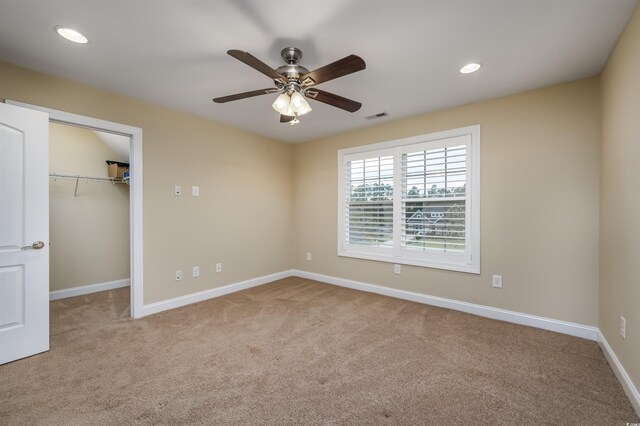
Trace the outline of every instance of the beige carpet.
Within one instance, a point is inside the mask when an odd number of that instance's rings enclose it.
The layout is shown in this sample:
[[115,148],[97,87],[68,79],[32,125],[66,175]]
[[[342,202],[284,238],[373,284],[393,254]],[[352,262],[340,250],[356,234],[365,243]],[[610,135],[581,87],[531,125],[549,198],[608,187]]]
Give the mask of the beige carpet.
[[51,304],[51,351],[0,367],[0,425],[44,424],[436,424],[511,425],[536,424],[616,425],[639,420],[595,342],[296,278],[291,278],[139,320],[128,319],[128,288],[58,301]]

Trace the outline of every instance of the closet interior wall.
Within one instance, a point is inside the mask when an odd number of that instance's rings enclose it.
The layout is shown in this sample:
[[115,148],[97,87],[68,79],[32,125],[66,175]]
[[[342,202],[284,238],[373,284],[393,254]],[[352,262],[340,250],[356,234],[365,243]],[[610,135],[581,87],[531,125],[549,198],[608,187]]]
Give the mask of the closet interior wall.
[[[129,185],[113,182],[108,178],[106,160],[127,162],[126,158],[114,151],[91,130],[66,125],[51,123],[49,163],[50,179],[50,290],[54,291],[129,279],[130,270],[129,195]],[[85,178],[74,179],[56,175],[78,175]]]

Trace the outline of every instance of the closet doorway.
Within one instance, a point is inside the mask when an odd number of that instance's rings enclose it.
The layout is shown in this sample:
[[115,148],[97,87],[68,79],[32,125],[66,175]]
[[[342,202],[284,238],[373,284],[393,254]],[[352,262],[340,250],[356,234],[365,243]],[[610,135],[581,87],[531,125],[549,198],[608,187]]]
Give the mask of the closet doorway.
[[[128,288],[130,284],[130,196],[129,185],[130,137],[116,134],[52,122],[49,126],[49,195],[50,253],[50,301],[101,293],[72,301],[62,302],[52,305],[52,320],[73,311],[76,315],[89,316],[82,310],[90,299],[93,303],[89,306],[110,307],[102,312],[91,312],[91,318],[107,320],[129,315],[130,298]],[[55,315],[57,308],[65,308],[60,315]]]
[[[99,182],[97,179],[91,180],[86,177],[102,177],[96,168],[96,176],[88,169],[86,174],[75,170],[55,170],[57,162],[51,163],[50,174],[68,175],[73,174],[82,176],[77,179],[58,176],[50,176],[50,188],[54,183],[61,184],[63,180],[72,185],[70,193],[68,185],[57,187],[56,191],[62,191],[76,203],[82,195],[86,198],[93,194],[89,191],[103,185],[119,185],[117,191],[128,192],[129,207],[128,216],[129,235],[127,240],[129,253],[130,315],[134,318],[139,318],[145,315],[145,307],[143,301],[143,184],[142,129],[127,125],[12,100],[6,100],[5,103],[48,113],[51,126],[61,125],[74,129],[93,133],[97,138],[99,133],[124,137],[129,140],[129,181],[127,187],[123,187],[126,183]],[[104,245],[106,241],[93,238],[85,242],[86,246],[74,248],[85,252]],[[51,229],[51,250],[58,250],[56,239],[56,231]],[[120,279],[127,278],[116,278],[115,283],[105,282],[83,284],[90,286],[94,284],[125,285]],[[108,178],[107,163],[104,164],[103,174]],[[55,279],[52,275],[61,272],[52,270],[51,280]],[[72,278],[73,283],[80,283],[76,278]],[[53,135],[58,129],[54,130],[50,129]],[[68,244],[78,244],[76,240]],[[105,254],[105,259],[109,259],[109,254]],[[56,259],[52,256],[52,263]],[[115,158],[108,161],[117,161]],[[99,286],[92,288],[97,290]]]

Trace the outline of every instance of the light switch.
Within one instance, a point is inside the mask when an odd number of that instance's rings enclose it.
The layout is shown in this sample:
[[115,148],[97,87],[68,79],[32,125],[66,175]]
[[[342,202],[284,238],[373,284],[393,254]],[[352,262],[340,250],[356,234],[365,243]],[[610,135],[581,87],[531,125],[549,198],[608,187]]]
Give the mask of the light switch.
[[181,196],[182,192],[181,186],[177,185],[174,188],[174,195],[177,196]]
[[192,186],[192,196],[194,197],[198,197],[200,193],[199,190],[199,186]]

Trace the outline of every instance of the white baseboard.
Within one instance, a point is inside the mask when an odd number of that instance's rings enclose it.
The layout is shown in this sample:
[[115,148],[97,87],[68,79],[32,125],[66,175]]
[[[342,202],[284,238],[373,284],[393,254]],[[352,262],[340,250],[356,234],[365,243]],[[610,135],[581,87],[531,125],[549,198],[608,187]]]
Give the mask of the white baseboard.
[[293,271],[288,270],[243,281],[179,297],[159,302],[143,305],[141,317],[199,302],[218,297],[231,293],[265,284],[274,281],[293,276]]
[[298,270],[288,270],[251,279],[167,300],[145,305],[141,316],[149,315],[228,294],[257,286],[288,277],[295,276],[367,292],[371,292],[387,296],[474,314],[480,316],[548,330],[596,341],[598,328],[579,324],[481,305],[449,299],[403,290],[314,273]]
[[397,289],[351,280],[298,270],[288,270],[251,279],[244,281],[143,306],[142,316],[149,315],[218,297],[293,276],[309,279],[362,291],[375,293],[387,296],[464,312],[480,316],[557,332],[596,341],[600,344],[607,359],[636,411],[640,416],[640,394],[602,334],[597,327],[590,326],[543,317],[450,299]]
[[481,305],[433,296],[371,284],[298,270],[294,270],[293,275],[300,277],[367,292],[371,292],[387,296],[474,314],[480,316],[504,321],[553,331],[592,340],[597,340],[597,327],[590,326],[543,317]]
[[634,384],[604,336],[600,330],[598,330],[598,342],[608,362],[622,386],[632,405],[638,415],[640,416],[640,393]]
[[56,290],[50,292],[50,300],[56,300],[83,295],[130,286],[130,279],[124,279],[106,282],[87,285],[66,289]]

